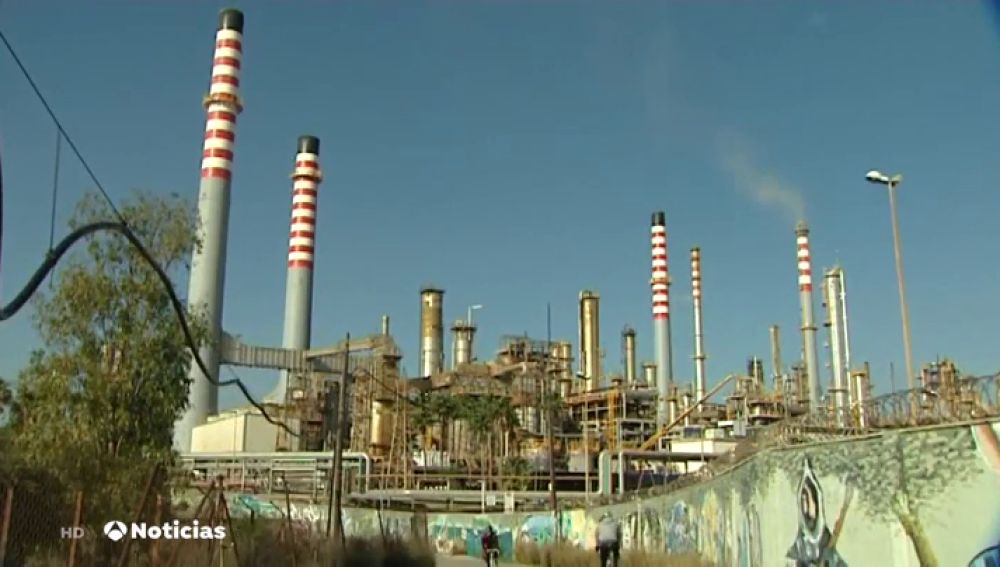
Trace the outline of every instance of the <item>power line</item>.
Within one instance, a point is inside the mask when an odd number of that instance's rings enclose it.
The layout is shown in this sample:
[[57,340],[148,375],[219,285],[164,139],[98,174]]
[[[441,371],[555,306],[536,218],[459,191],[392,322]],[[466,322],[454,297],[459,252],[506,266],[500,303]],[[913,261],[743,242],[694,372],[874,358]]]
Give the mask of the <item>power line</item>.
[[[73,152],[119,222],[98,222],[78,228],[65,237],[55,248],[51,248],[42,264],[33,275],[27,284],[9,304],[0,308],[0,322],[9,319],[23,307],[66,252],[78,241],[84,237],[100,231],[111,231],[119,233],[128,240],[156,273],[165,288],[195,362],[203,375],[209,382],[218,387],[236,385],[251,405],[260,412],[266,421],[281,428],[294,437],[300,436],[282,423],[273,419],[262,405],[256,401],[239,378],[221,381],[212,377],[198,351],[198,345],[192,334],[184,308],[169,277],[132,230],[104,187],[63,126],[1,29],[0,39],[56,126],[61,136]],[[2,259],[2,210],[3,194],[2,163],[0,159],[0,259]]]

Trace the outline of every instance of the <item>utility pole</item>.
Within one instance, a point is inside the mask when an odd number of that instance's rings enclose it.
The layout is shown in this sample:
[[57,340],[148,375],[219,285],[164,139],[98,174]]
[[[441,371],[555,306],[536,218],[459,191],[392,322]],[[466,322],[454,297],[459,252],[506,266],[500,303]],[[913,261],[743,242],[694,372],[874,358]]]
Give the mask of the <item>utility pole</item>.
[[344,432],[346,428],[347,396],[348,385],[350,381],[349,367],[350,353],[350,334],[348,333],[345,340],[344,357],[344,363],[338,397],[338,409],[333,468],[332,476],[333,480],[333,505],[335,516],[333,525],[335,541],[339,541],[342,546],[345,540],[343,531],[342,504],[342,492],[343,486],[342,463],[343,442]]
[[554,421],[555,413],[554,409],[555,401],[553,382],[555,375],[551,366],[552,354],[551,329],[551,307],[550,302],[547,306],[547,327],[545,377],[545,399],[547,419],[547,428],[546,432],[549,450],[549,457],[548,461],[550,493],[550,505],[552,509],[555,531],[555,540],[558,544],[561,540],[561,525],[556,488],[555,465]]

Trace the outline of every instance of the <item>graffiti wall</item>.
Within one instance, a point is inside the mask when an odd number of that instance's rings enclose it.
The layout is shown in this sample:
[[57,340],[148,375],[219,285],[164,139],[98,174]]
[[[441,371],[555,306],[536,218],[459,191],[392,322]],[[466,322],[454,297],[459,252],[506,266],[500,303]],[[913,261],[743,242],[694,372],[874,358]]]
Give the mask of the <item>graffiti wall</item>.
[[[602,513],[609,512],[623,523],[624,547],[666,551],[672,553],[697,552],[716,565],[749,566],[793,565],[798,566],[827,565],[841,567],[863,565],[996,567],[1000,561],[1000,423],[889,432],[866,438],[765,451],[732,470],[709,481],[662,496],[591,509],[565,511],[561,518],[562,534],[578,546],[593,546],[593,531]],[[549,513],[482,515],[465,514],[428,514],[428,535],[440,550],[479,555],[479,535],[488,522],[499,532],[504,557],[510,557],[517,541],[549,542],[554,538],[554,520]],[[375,510],[345,510],[345,529],[353,535],[408,534],[411,527],[408,513],[382,512],[381,523]],[[233,514],[281,515],[278,507],[247,495],[233,497]],[[326,522],[324,505],[292,505],[292,519],[318,525]]]

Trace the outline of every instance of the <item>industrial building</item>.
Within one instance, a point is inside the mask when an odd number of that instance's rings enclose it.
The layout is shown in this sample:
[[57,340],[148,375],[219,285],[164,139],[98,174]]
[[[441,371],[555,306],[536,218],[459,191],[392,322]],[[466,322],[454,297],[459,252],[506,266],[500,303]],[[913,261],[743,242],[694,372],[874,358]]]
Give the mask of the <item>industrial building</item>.
[[[400,348],[384,315],[381,333],[318,349],[311,344],[312,276],[321,174],[319,137],[301,136],[294,153],[284,336],[282,347],[244,344],[221,329],[231,174],[237,116],[242,109],[239,88],[243,35],[243,13],[226,9],[217,29],[202,162],[199,213],[203,245],[192,258],[190,303],[208,313],[211,340],[200,352],[215,380],[221,364],[276,370],[280,378],[264,407],[292,432],[267,422],[256,409],[218,413],[216,387],[192,364],[189,410],[175,428],[175,445],[197,476],[223,474],[243,490],[269,491],[278,486],[311,498],[322,492],[337,434],[342,438],[354,494],[396,495],[424,490],[429,501],[446,491],[450,498],[475,502],[486,491],[511,491],[525,502],[548,490],[553,479],[558,490],[575,494],[608,493],[658,483],[696,470],[729,451],[756,429],[787,418],[809,414],[831,416],[833,428],[864,428],[877,425],[870,409],[871,379],[868,366],[851,360],[844,269],[839,266],[825,272],[822,286],[831,373],[826,396],[822,390],[808,226],[802,222],[795,228],[795,273],[789,234],[789,288],[797,272],[801,323],[801,357],[783,362],[778,326],[771,326],[770,381],[761,358],[750,355],[745,373],[715,377],[708,371],[703,320],[702,249],[689,250],[694,348],[693,381],[678,381],[674,371],[671,335],[678,311],[671,311],[666,213],[654,211],[650,225],[652,322],[648,335],[623,321],[614,323],[623,354],[623,368],[607,371],[603,357],[601,301],[615,301],[593,289],[579,292],[578,342],[506,335],[490,357],[476,358],[477,327],[469,317],[450,323],[450,350],[445,337],[445,289],[429,284],[418,290],[420,328],[417,376],[402,375]],[[922,386],[929,393],[961,390],[961,377],[947,360],[926,369]],[[637,345],[645,339],[653,342],[654,361],[637,361]],[[337,398],[345,391],[348,429],[340,431]],[[635,278],[644,277],[644,267],[636,265]]]

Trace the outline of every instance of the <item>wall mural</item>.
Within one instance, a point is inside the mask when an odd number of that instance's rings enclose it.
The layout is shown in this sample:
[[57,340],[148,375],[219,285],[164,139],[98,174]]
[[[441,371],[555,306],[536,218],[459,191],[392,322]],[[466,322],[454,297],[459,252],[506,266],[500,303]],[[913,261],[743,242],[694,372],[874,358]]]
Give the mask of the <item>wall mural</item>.
[[[686,487],[670,494],[602,507],[562,512],[561,532],[569,542],[587,548],[593,547],[593,530],[602,513],[608,511],[622,522],[625,548],[699,554],[714,564],[747,567],[770,565],[818,566],[889,565],[1000,567],[1000,423],[884,432],[870,437],[761,452],[732,470],[702,484]],[[428,534],[439,550],[479,555],[479,535],[489,522],[499,532],[503,556],[509,559],[518,540],[545,544],[555,539],[555,521],[549,513],[475,514],[432,514],[428,514]],[[405,512],[383,512],[381,516],[371,509],[345,509],[345,529],[349,535],[410,534],[410,514]],[[284,501],[269,502],[258,495],[235,495],[230,499],[234,517],[252,512],[261,517],[283,517]],[[325,523],[326,505],[292,504],[292,520],[320,530]]]

